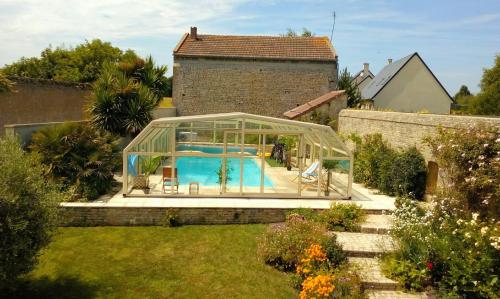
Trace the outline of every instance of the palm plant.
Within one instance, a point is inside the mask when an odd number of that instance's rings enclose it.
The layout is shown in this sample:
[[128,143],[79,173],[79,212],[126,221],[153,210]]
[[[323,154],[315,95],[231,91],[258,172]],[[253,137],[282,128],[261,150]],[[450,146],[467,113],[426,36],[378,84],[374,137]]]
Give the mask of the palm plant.
[[126,72],[122,71],[114,64],[106,64],[100,76],[93,86],[92,102],[89,107],[89,111],[91,115],[91,123],[97,127],[121,136],[128,136],[135,137],[152,119],[152,112],[159,102],[160,98],[154,91],[133,77],[128,77]]
[[116,139],[108,133],[92,128],[86,124],[76,123],[65,123],[65,124],[49,127],[34,133],[30,147],[33,152],[37,152],[41,155],[42,161],[47,167],[48,176],[61,182],[65,190],[71,190],[76,197],[83,197],[91,200],[109,191],[112,185],[114,171],[119,167],[118,144]]

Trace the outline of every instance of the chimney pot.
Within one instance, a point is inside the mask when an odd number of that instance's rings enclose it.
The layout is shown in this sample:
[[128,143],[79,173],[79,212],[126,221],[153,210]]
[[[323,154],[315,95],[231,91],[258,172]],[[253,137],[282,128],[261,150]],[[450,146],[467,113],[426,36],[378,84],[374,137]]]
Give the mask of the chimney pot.
[[197,32],[197,27],[190,27],[190,38],[194,40],[197,40],[198,39]]
[[391,64],[392,62],[392,58],[389,58],[388,60],[388,64]]
[[368,75],[369,73],[369,63],[365,63],[363,64],[364,66],[363,71],[364,75]]

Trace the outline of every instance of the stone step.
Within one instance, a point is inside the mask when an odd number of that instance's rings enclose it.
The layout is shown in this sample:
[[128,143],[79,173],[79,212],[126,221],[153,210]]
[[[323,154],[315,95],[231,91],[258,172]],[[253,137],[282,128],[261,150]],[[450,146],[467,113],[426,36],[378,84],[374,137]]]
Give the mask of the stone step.
[[406,293],[401,291],[373,290],[369,290],[371,291],[366,291],[365,293],[369,299],[426,299],[435,298],[435,296],[432,296],[425,293]]
[[392,216],[388,215],[380,214],[381,215],[368,214],[365,221],[361,226],[361,232],[363,233],[380,234],[387,234],[391,226],[392,222]]
[[351,257],[348,262],[355,267],[358,271],[361,277],[363,288],[366,290],[396,290],[398,285],[396,281],[388,278],[382,273],[378,259],[370,258]]
[[336,234],[338,242],[342,245],[344,250],[349,257],[365,257],[370,258],[375,257],[385,252],[392,251],[394,247],[392,239],[389,235],[374,234],[368,233],[340,232],[329,232],[332,234]]

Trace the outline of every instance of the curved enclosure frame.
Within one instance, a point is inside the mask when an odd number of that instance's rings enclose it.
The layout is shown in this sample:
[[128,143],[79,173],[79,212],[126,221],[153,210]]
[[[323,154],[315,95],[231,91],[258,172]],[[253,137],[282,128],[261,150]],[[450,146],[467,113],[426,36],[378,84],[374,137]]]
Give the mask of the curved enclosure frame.
[[199,197],[254,197],[277,198],[351,198],[353,158],[349,150],[331,127],[316,124],[268,117],[242,113],[216,114],[155,119],[123,150],[123,196],[180,197],[184,196]]

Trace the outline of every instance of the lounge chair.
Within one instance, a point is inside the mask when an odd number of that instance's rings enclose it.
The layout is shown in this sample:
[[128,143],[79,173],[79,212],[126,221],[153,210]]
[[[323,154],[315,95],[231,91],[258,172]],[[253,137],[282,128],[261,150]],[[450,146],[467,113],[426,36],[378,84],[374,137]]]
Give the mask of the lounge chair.
[[172,168],[170,167],[163,167],[162,186],[162,192],[165,193],[165,187],[171,187],[172,185],[176,187],[176,191],[178,194],[179,183],[178,179],[177,168],[174,169],[173,179],[172,176]]
[[[313,162],[301,175],[303,179],[307,179],[309,180],[313,179],[317,179],[317,174],[316,172],[319,165],[319,162],[315,161],[317,162]],[[293,181],[297,180],[299,177],[298,175]]]

